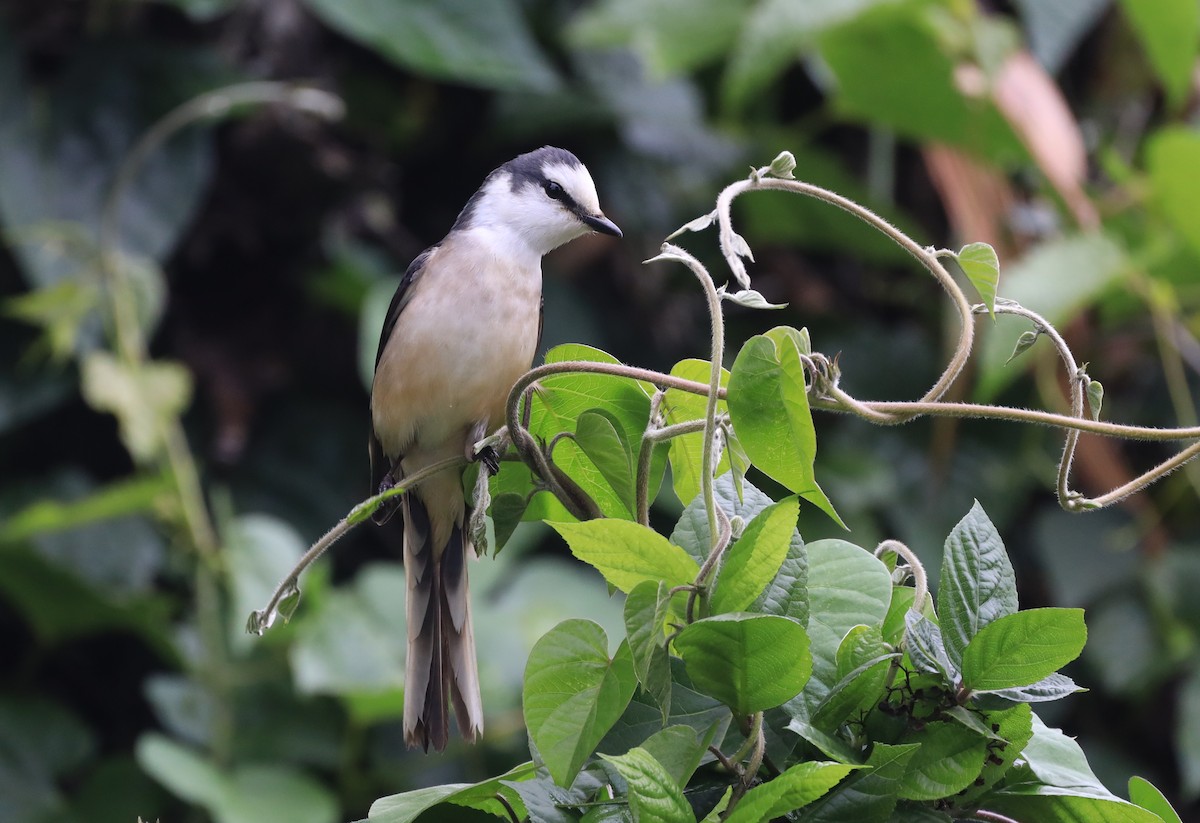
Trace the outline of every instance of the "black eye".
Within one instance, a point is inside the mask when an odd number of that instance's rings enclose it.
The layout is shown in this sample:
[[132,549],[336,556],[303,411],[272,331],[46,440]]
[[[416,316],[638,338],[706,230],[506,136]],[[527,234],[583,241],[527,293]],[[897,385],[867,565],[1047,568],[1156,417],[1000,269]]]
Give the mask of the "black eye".
[[555,200],[564,201],[567,195],[565,191],[561,185],[554,181],[547,181],[543,187],[548,197]]

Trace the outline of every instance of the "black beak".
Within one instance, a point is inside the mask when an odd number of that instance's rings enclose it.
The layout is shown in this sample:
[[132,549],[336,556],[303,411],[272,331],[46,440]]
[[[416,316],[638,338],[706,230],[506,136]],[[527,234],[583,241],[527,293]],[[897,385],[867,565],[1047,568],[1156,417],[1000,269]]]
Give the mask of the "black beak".
[[607,218],[602,214],[593,215],[583,214],[579,214],[581,221],[595,231],[613,236],[619,238],[623,236],[622,232],[617,225]]

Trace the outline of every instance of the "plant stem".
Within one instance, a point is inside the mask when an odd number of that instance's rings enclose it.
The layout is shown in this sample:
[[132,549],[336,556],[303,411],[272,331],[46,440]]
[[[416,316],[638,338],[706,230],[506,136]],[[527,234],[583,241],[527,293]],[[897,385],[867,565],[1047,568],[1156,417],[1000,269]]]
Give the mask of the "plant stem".
[[888,552],[894,553],[905,560],[908,565],[914,581],[914,599],[913,610],[920,612],[923,608],[928,593],[927,574],[919,558],[906,544],[894,539],[887,539],[878,544],[874,553],[876,557],[881,557]]
[[389,490],[371,497],[352,508],[350,512],[313,544],[277,586],[264,608],[251,614],[246,628],[252,633],[260,634],[272,625],[281,600],[294,591],[298,593],[298,581],[301,574],[331,546],[359,524],[365,521],[380,503],[408,492],[426,479],[443,471],[466,465],[468,460],[463,456],[455,456],[430,465],[404,478]]

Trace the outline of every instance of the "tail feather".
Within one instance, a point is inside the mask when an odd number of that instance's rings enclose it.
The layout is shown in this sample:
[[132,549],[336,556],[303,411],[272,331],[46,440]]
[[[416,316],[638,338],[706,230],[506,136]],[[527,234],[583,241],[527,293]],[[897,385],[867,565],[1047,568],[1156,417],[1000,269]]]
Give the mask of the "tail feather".
[[404,552],[406,574],[408,638],[405,691],[404,728],[408,746],[443,751],[449,737],[449,704],[452,699],[461,734],[472,742],[482,733],[483,722],[465,562],[470,543],[460,524],[454,527],[439,557],[433,548],[429,517],[424,504],[414,495],[406,495],[402,505],[405,523]]

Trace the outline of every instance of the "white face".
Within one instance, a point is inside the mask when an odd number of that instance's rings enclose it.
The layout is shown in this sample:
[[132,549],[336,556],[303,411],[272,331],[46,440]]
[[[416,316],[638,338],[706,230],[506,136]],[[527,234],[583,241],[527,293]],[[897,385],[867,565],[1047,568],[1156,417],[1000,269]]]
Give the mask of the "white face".
[[[593,230],[561,200],[551,196],[543,185],[530,181],[512,191],[512,175],[505,173],[498,175],[488,182],[471,221],[471,226],[487,226],[492,229],[510,231],[519,236],[539,254],[543,254]],[[561,186],[563,192],[589,216],[602,217],[594,182],[584,166],[547,163],[542,169],[546,181]]]

